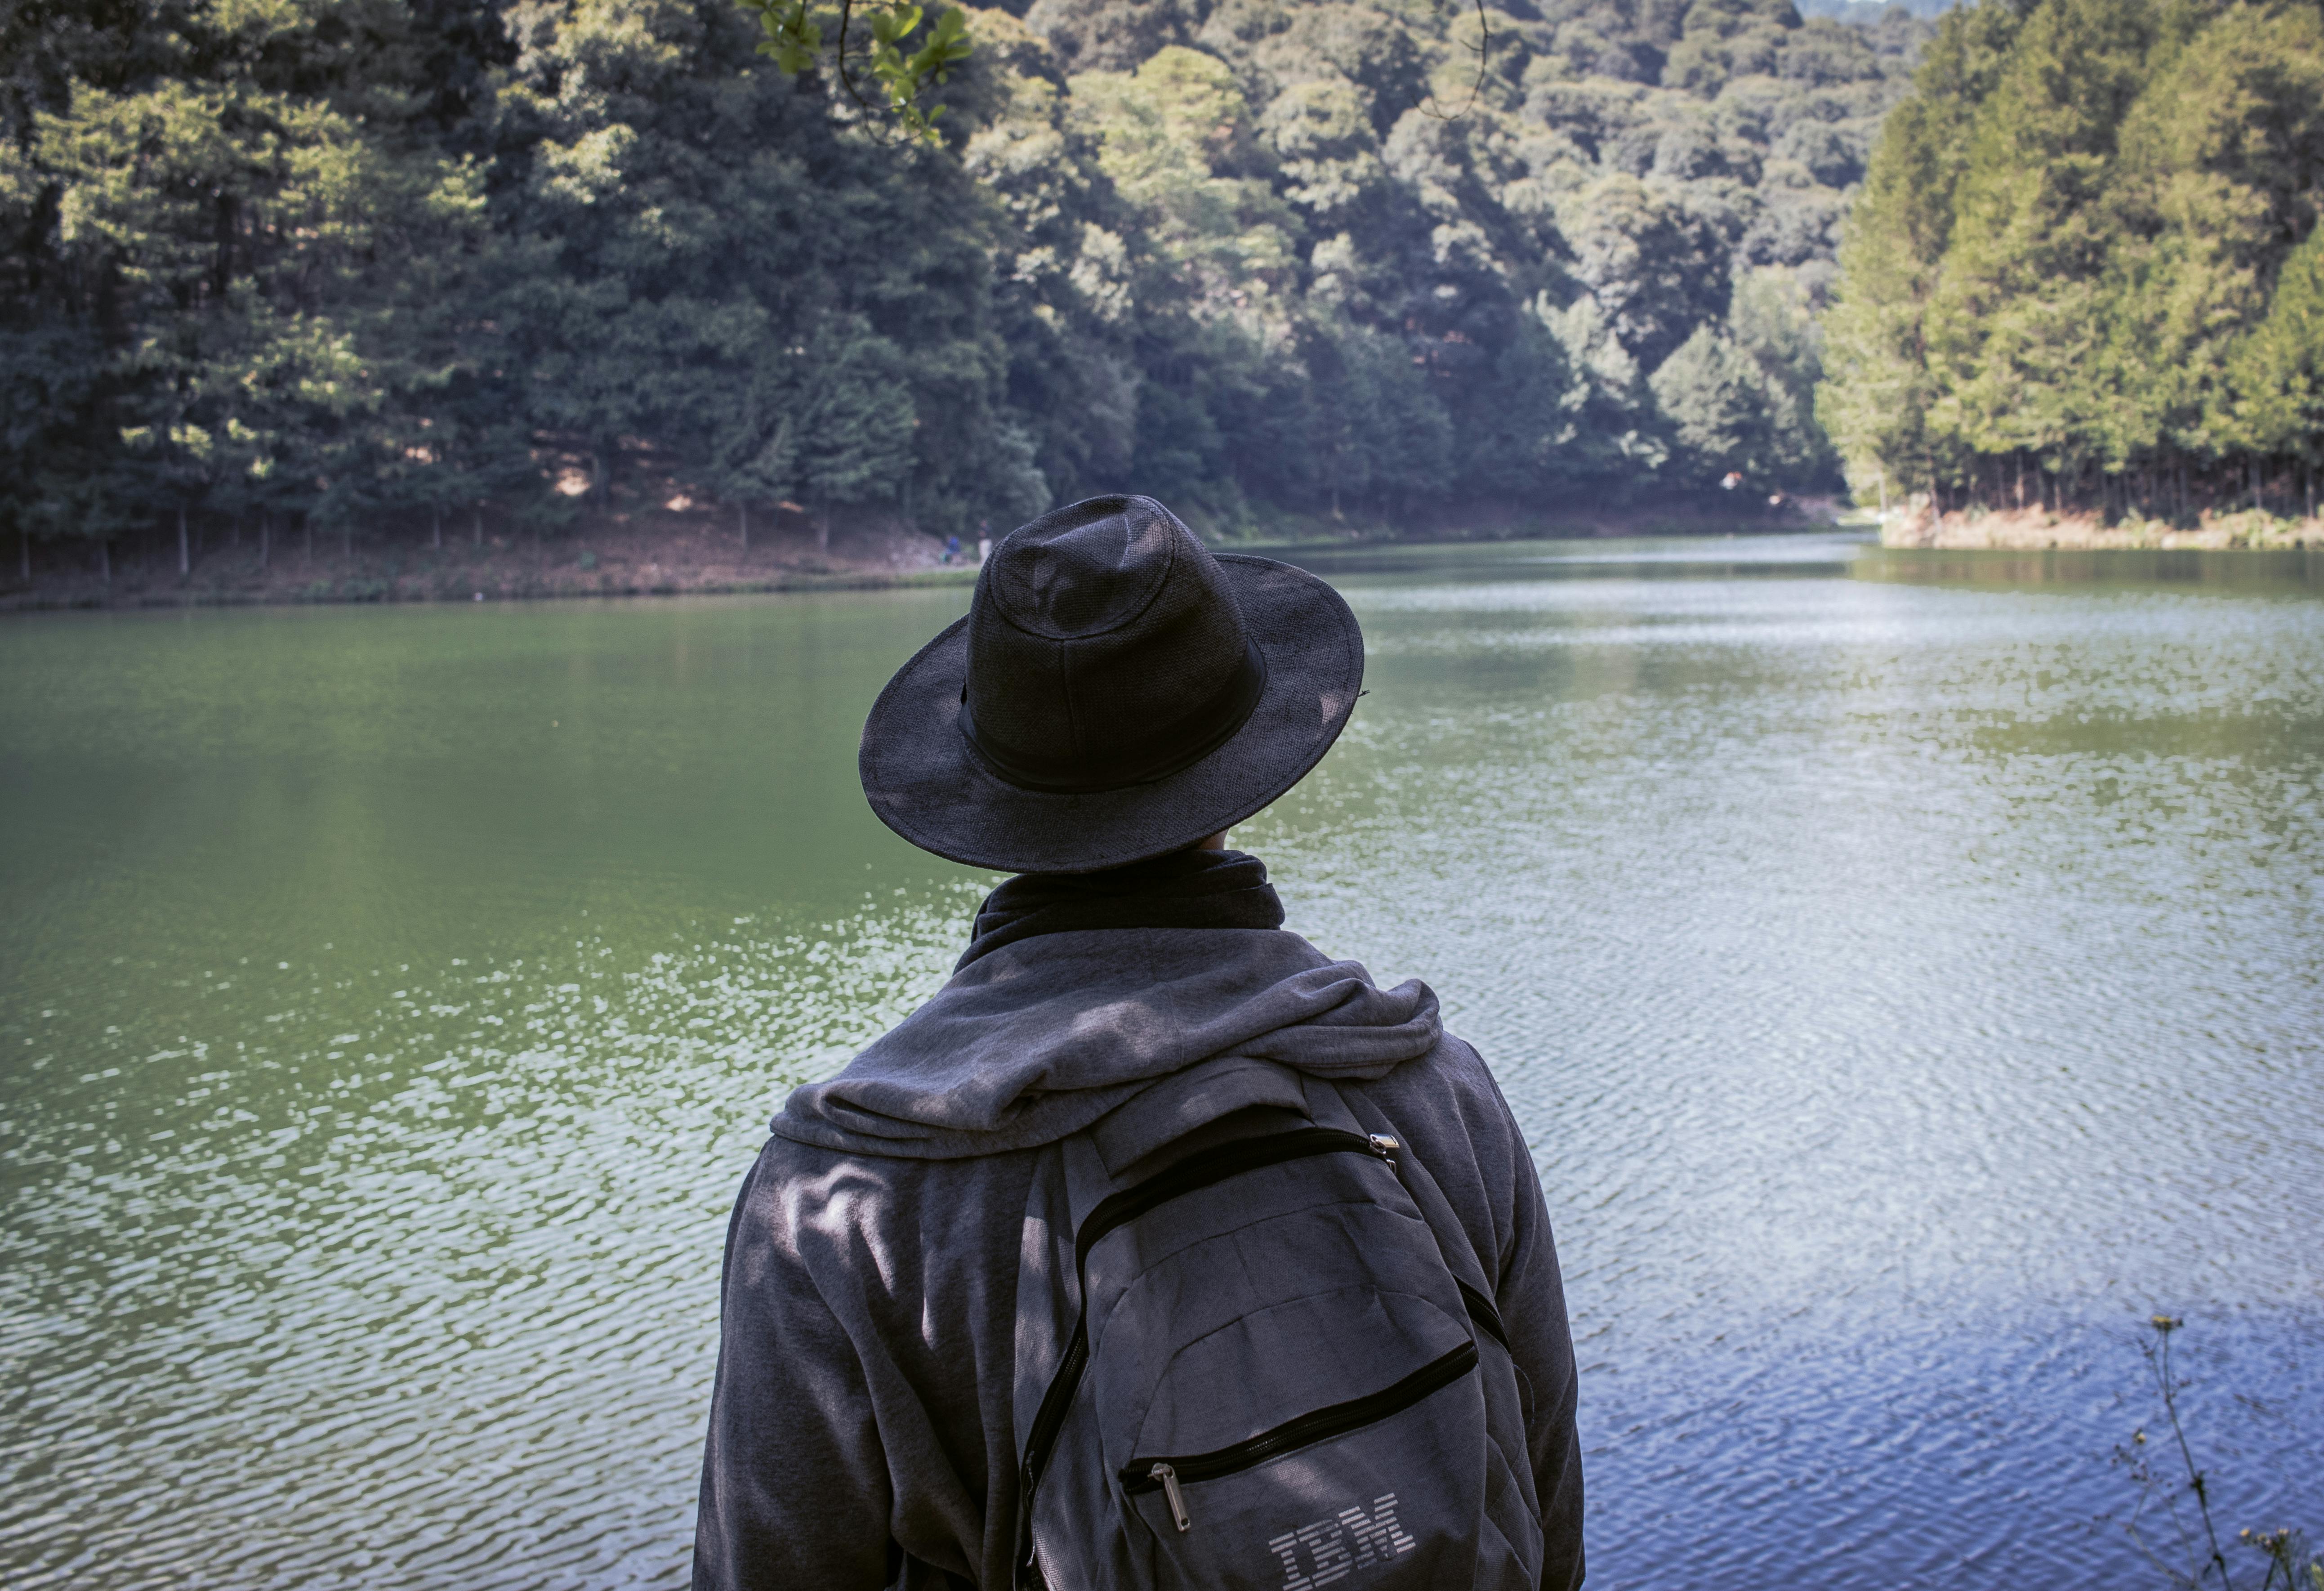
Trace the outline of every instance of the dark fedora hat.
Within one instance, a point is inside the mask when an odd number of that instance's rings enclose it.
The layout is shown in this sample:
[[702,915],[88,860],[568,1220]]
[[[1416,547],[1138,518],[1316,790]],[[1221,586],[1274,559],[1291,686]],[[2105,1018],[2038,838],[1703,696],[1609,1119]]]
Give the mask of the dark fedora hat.
[[1159,502],[1115,495],[1060,508],[1012,532],[994,548],[977,581],[969,616],[945,629],[901,668],[878,698],[865,726],[858,762],[863,789],[880,819],[914,845],[960,863],[1015,872],[1079,873],[1114,867],[1185,848],[1261,810],[1318,763],[1345,725],[1360,688],[1364,655],[1359,626],[1344,601],[1322,579],[1270,559],[1211,552]]

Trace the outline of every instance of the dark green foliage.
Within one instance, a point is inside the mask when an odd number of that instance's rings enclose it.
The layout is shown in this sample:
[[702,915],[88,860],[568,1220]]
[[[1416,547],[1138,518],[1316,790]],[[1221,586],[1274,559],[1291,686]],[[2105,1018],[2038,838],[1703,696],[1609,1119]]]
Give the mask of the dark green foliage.
[[[1010,522],[1074,494],[1150,489],[1220,524],[1288,509],[1398,517],[1696,489],[1733,469],[1768,487],[1815,487],[1832,468],[1807,402],[1840,213],[1928,29],[1898,10],[1864,28],[1802,19],[1782,0],[1672,0],[1473,13],[1328,0],[1053,0],[969,14],[973,50],[933,93],[940,144],[899,142],[832,83],[761,59],[757,17],[729,0],[29,0],[0,19],[0,517],[40,538],[173,535],[256,522],[344,538],[559,524],[583,505],[665,481],[735,508],[887,509],[936,532]],[[2167,241],[2174,200],[2160,194],[2150,231]]]
[[2140,504],[2159,516],[2181,514],[2316,459],[2323,417],[2307,396],[2319,326],[2303,302],[2324,177],[2324,22],[2311,5],[2189,6],[2168,0],[2050,0],[2022,9],[1988,1],[1947,16],[1922,69],[1918,94],[1888,122],[1843,251],[1848,282],[1831,323],[1834,375],[1821,412],[1858,476],[1953,502],[2032,499]]
[[0,331],[8,339],[10,477],[39,483],[17,512],[42,532],[105,536],[198,506],[231,513],[281,507],[349,524],[384,507],[423,438],[419,393],[452,343],[466,299],[460,262],[482,232],[481,194],[474,169],[434,145],[418,79],[438,53],[410,12],[390,3],[335,8],[325,25],[295,4],[238,5],[226,26],[202,9],[19,14],[35,34],[16,61],[14,138],[0,152],[0,204],[19,243],[7,260]]
[[[1810,400],[1820,369],[1812,317],[1830,284],[1845,197],[1929,30],[1901,10],[1868,29],[1802,21],[1782,0],[1489,14],[1486,72],[1477,82],[1474,15],[1298,0],[1160,0],[1134,6],[1037,0],[1020,23],[985,11],[974,27],[999,48],[979,70],[1010,86],[965,142],[966,164],[1017,226],[1001,289],[1013,399],[1024,406],[1047,484],[1062,497],[1129,482],[1231,520],[1264,505],[1399,517],[1488,503],[1525,505],[1693,490],[1738,469],[1761,487],[1812,488],[1836,476]],[[1746,445],[1678,421],[1657,393],[1695,395],[1684,365],[1662,383],[1647,379],[1705,328],[1753,439]],[[1736,283],[1765,274],[1782,324],[1759,313],[1749,347],[1738,338]],[[1072,424],[1050,404],[1084,394]]]

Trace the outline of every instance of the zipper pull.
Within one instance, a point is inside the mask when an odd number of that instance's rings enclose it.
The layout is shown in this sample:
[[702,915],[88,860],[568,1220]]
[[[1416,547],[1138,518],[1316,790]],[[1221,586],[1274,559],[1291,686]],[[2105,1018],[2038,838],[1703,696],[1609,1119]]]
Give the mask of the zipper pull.
[[1175,1468],[1167,1462],[1156,1462],[1149,1472],[1150,1477],[1160,1482],[1178,1531],[1184,1532],[1190,1529],[1191,1520],[1185,1507]]
[[1397,1138],[1385,1134],[1375,1133],[1368,1135],[1367,1142],[1371,1152],[1390,1164],[1394,1164],[1394,1154],[1401,1146]]

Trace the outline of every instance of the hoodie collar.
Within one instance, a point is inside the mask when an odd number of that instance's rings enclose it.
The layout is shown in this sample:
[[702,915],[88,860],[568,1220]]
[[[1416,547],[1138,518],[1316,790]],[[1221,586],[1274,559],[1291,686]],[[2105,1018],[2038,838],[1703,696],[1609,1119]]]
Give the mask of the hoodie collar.
[[1043,934],[1103,929],[1280,929],[1284,911],[1260,859],[1239,851],[1185,850],[1120,868],[1083,874],[1022,874],[1006,881],[985,898],[974,919],[970,944],[954,967],[955,975],[997,949]]

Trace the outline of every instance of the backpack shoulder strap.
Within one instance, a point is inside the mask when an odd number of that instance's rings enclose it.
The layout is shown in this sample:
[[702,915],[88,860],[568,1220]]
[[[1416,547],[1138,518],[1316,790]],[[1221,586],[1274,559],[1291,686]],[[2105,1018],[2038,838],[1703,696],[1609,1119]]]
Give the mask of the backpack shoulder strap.
[[[1475,1326],[1507,1350],[1509,1341],[1494,1300],[1494,1288],[1454,1211],[1420,1157],[1399,1141],[1394,1161],[1402,1183],[1426,1223]],[[1308,1075],[1302,1078],[1311,1120],[1366,1136],[1398,1139],[1395,1127],[1367,1098],[1351,1097],[1329,1079]]]
[[1020,1244],[1014,1366],[1014,1422],[1020,1454],[1034,1424],[1042,1395],[1065,1356],[1081,1302],[1076,1263],[1076,1238],[1083,1223],[1106,1198],[1139,1181],[1170,1158],[1161,1152],[1228,1115],[1261,1105],[1305,1117],[1307,1099],[1300,1075],[1276,1061],[1229,1055],[1157,1080],[1093,1124],[1043,1151],[1028,1192]]

